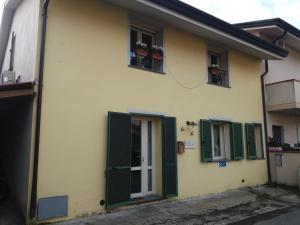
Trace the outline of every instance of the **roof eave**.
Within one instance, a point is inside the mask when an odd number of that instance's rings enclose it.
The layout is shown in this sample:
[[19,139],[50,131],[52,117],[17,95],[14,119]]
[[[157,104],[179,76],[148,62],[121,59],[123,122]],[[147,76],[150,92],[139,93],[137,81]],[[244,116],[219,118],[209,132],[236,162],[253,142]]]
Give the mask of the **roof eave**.
[[261,52],[265,56],[264,59],[282,59],[288,56],[288,51],[277,46],[273,44],[259,38],[224,21],[213,16],[189,5],[180,1],[176,0],[160,1],[162,0],[136,0],[139,2],[146,4],[155,4],[168,10],[170,10],[196,22],[199,26],[203,26],[210,27],[213,31],[218,33],[224,36],[231,37],[235,41],[240,41],[240,43],[246,45],[251,46]]
[[279,18],[275,18],[271,19],[261,20],[247,22],[234,24],[234,26],[244,29],[247,28],[256,28],[254,27],[260,28],[264,26],[276,26],[284,30],[287,30],[287,32],[297,37],[298,38],[300,38],[300,30],[295,27],[287,22]]

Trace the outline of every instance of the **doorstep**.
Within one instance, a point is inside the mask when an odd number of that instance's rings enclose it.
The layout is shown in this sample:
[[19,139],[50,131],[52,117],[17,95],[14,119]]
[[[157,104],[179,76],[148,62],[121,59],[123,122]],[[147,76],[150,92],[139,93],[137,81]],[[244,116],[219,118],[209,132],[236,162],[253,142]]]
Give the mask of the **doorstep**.
[[132,199],[126,204],[122,206],[110,209],[107,209],[107,213],[115,213],[133,209],[135,208],[148,206],[155,205],[163,203],[176,201],[176,198],[171,199],[169,198],[167,199],[157,195],[156,195],[145,196],[147,197],[136,198]]
[[133,205],[137,205],[151,203],[161,201],[165,199],[161,196],[157,195],[151,195],[147,196],[138,198],[131,199],[128,203],[127,206]]

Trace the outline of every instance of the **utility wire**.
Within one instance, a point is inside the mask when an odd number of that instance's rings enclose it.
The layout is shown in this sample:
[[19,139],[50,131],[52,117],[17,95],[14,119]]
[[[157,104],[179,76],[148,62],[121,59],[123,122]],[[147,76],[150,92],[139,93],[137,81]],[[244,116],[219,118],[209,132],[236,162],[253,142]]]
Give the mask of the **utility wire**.
[[190,87],[186,85],[185,85],[180,81],[179,81],[168,66],[169,65],[165,64],[168,74],[169,73],[179,86],[183,87],[182,88],[191,90],[196,89],[200,87],[207,82],[204,82],[207,80],[205,79],[204,79],[198,84],[194,86]]

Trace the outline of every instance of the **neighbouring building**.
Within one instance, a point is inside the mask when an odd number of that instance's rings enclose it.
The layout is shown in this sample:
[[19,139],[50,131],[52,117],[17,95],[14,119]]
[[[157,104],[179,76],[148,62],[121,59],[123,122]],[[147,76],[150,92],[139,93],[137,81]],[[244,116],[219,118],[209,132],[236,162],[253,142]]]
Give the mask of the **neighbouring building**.
[[300,166],[300,72],[300,30],[288,23],[278,18],[273,19],[249,22],[237,24],[237,26],[261,38],[277,45],[289,51],[289,55],[283,60],[268,60],[269,71],[265,77],[266,106],[269,142],[270,161],[272,180],[274,182],[291,185],[298,185],[298,169]]
[[[49,0],[44,1],[26,0],[9,0],[6,5],[1,27],[0,43],[2,68],[2,88],[11,87],[20,92],[20,86],[32,83],[28,117],[3,127],[1,131],[12,137],[15,143],[26,134],[27,146],[15,146],[15,151],[25,151],[27,159],[22,170],[27,179],[20,181],[27,189],[22,195],[22,210],[25,218],[39,222],[50,222],[75,218],[101,212],[137,202],[169,198],[185,198],[224,191],[236,188],[265,184],[268,180],[263,123],[263,108],[261,81],[263,59],[280,60],[289,55],[286,50],[177,0],[142,0],[134,1],[112,0]],[[27,132],[14,136],[15,130],[22,121],[27,124]],[[13,113],[17,110],[13,107],[6,114],[14,121]],[[9,149],[10,143],[3,140],[1,148]],[[20,155],[15,154],[9,158],[17,161]],[[13,97],[23,104],[23,98]],[[0,105],[5,105],[10,96],[6,96],[6,100]],[[14,197],[15,201],[20,202],[20,197]]]

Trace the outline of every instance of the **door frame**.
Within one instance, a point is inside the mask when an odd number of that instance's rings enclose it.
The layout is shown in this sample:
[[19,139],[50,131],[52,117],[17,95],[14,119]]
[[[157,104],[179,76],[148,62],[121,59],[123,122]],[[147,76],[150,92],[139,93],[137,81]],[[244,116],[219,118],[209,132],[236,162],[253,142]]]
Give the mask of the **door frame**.
[[[136,112],[122,113],[109,111],[108,114],[107,151],[106,184],[106,188],[105,209],[111,209],[127,205],[130,203],[132,204],[132,200],[130,198],[130,193],[128,193],[128,199],[114,203],[109,202],[109,196],[111,191],[109,187],[111,183],[109,172],[109,156],[111,149],[110,145],[111,141],[110,133],[114,133],[117,127],[111,127],[110,124],[109,115],[117,114],[121,114],[128,115],[132,118],[133,117],[142,117],[144,118],[149,117],[156,122],[160,121],[161,125],[161,135],[162,141],[161,145],[162,163],[162,198],[169,198],[178,196],[178,178],[177,165],[176,142],[177,138],[176,121],[176,117],[169,117],[166,115],[159,115],[147,113],[140,113]],[[173,173],[176,184],[173,184],[172,181],[168,180],[166,175],[170,172]],[[127,187],[130,191],[130,178],[129,183]],[[160,132],[159,131],[156,126],[156,131]],[[130,165],[128,169],[130,173]],[[123,122],[122,120],[118,122]]]

